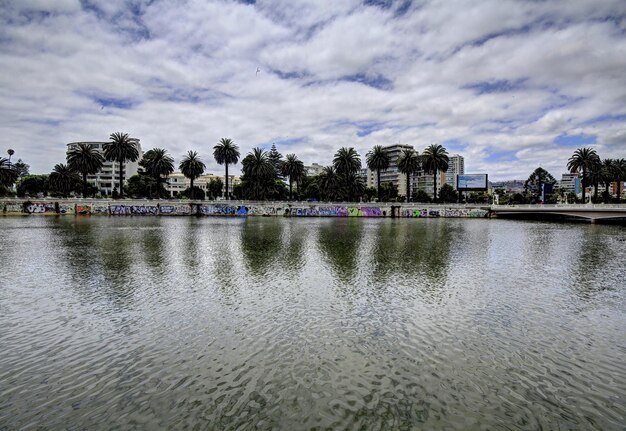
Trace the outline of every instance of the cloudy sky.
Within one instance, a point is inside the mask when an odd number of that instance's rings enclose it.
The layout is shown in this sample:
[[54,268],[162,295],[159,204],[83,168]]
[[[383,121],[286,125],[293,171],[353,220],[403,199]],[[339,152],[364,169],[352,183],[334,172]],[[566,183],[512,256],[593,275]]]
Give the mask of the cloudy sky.
[[257,145],[268,149],[275,142],[281,154],[294,153],[306,163],[329,164],[339,146],[353,146],[363,155],[375,144],[409,143],[419,150],[435,142],[466,157],[466,173],[488,172],[491,179],[525,178],[539,165],[559,178],[571,153],[579,146],[593,146],[602,157],[626,157],[626,0],[526,0],[365,1],[339,0],[208,1],[202,0],[0,0],[0,152],[11,148],[31,166],[31,172],[45,173],[64,159],[68,141],[105,141],[112,132],[123,131],[141,139],[143,149],[165,147],[178,163],[187,150],[198,150],[212,172],[223,172],[211,157],[213,145],[222,137],[233,138],[244,155]]

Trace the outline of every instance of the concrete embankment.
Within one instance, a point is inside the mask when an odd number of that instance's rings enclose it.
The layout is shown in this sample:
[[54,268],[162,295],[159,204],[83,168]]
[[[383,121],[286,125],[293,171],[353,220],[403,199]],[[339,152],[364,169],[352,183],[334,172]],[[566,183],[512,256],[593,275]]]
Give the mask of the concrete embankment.
[[13,199],[0,201],[0,210],[3,215],[62,215],[155,216],[274,216],[309,217],[397,217],[411,218],[426,217],[484,218],[490,215],[489,208],[473,205],[442,205],[411,203],[372,203],[333,203],[287,202],[216,201],[199,202],[161,200],[157,201],[147,200],[95,200]]

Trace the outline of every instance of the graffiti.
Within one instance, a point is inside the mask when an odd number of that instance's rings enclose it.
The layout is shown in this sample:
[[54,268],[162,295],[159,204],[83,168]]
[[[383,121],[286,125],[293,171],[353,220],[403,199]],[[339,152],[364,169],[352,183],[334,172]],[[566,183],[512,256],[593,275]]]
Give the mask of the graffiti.
[[58,207],[58,213],[61,214],[74,214],[75,210],[75,208],[74,204],[59,204]]
[[237,208],[231,206],[219,205],[200,205],[200,213],[203,215],[236,215]]
[[383,216],[383,212],[380,208],[370,207],[363,207],[362,209],[361,207],[362,215],[365,217],[381,217]]
[[159,210],[157,206],[146,206],[140,205],[142,206],[130,206],[131,214],[134,215],[157,215]]
[[290,212],[291,217],[292,216],[299,217],[315,217],[319,215],[319,211],[315,208],[313,207],[310,207],[306,208],[292,208]]
[[159,214],[164,215],[190,215],[194,213],[192,206],[185,204],[181,205],[159,205]]
[[87,205],[76,205],[75,212],[78,215],[90,215],[91,213],[91,206]]
[[488,213],[488,211],[483,209],[472,209],[468,211],[468,216],[472,218],[483,218],[487,217]]
[[31,203],[25,207],[26,212],[30,214],[56,213],[54,203]]
[[348,217],[362,217],[363,215],[362,211],[358,208],[352,207],[347,207]]
[[104,215],[104,214],[108,215],[109,213],[109,206],[104,204],[93,204],[91,207],[91,214],[94,215]]
[[247,215],[258,216],[273,216],[283,214],[282,207],[264,206],[252,206],[247,208]]
[[6,204],[4,207],[4,212],[9,213],[22,213],[23,211],[23,206],[18,204]]
[[319,216],[336,217],[347,217],[348,215],[348,209],[345,207],[320,207],[319,210]]
[[131,209],[129,206],[121,205],[112,205],[108,208],[110,209],[110,214],[113,215],[130,215],[131,213]]

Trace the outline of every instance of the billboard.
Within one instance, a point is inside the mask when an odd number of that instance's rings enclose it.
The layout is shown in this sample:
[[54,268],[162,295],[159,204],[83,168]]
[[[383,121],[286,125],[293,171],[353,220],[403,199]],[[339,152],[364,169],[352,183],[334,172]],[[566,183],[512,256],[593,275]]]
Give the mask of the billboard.
[[488,174],[461,174],[457,176],[457,191],[487,191],[488,187]]

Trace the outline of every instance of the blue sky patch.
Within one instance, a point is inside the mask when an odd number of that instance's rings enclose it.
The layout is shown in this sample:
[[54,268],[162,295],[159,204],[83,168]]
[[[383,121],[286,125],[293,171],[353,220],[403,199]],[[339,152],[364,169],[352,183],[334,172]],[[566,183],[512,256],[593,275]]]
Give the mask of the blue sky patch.
[[362,73],[341,77],[340,80],[353,82],[357,82],[367,86],[382,90],[390,90],[394,87],[392,81],[382,75],[369,76]]
[[130,109],[138,103],[130,99],[111,98],[101,97],[103,98],[96,97],[94,99],[95,103],[104,108]]
[[558,146],[573,147],[582,147],[595,144],[597,140],[596,135],[585,135],[587,134],[569,135],[565,133],[556,137],[553,142]]
[[525,88],[525,83],[528,79],[524,78],[512,81],[504,80],[483,81],[465,85],[461,88],[472,90],[478,95],[496,93],[500,93],[521,90]]
[[485,158],[485,160],[493,162],[513,161],[518,159],[516,155],[517,150],[507,150],[503,151],[498,151],[488,152]]

